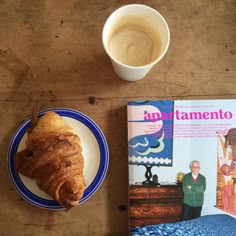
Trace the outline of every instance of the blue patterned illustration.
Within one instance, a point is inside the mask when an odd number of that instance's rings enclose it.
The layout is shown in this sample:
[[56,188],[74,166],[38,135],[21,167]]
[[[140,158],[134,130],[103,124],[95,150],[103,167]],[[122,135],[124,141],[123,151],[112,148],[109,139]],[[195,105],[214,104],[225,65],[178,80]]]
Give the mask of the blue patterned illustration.
[[162,224],[156,224],[144,226],[136,227],[130,227],[130,236],[235,236],[236,228],[236,219],[228,215],[222,214],[217,214],[215,215],[208,215],[202,216],[196,219],[185,221],[177,222]]
[[128,124],[129,136],[128,144],[129,164],[155,164],[167,166],[172,166],[172,154],[173,132],[173,119],[174,101],[166,100],[161,101],[136,101],[128,102],[128,113],[133,113],[128,115]]

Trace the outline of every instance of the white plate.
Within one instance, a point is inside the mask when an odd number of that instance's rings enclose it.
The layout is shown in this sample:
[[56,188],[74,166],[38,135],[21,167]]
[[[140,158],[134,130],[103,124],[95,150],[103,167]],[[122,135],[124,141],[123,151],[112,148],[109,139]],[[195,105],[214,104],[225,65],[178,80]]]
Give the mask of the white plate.
[[[41,117],[46,111],[53,111],[59,114],[65,121],[69,125],[73,127],[80,138],[82,143],[84,160],[84,175],[86,183],[86,189],[79,203],[80,204],[84,202],[96,192],[104,180],[108,168],[109,160],[109,155],[107,143],[104,135],[96,123],[86,115],[77,111],[66,108],[54,108],[50,109],[44,110],[39,113]],[[26,133],[31,124],[31,118],[28,118],[16,131],[11,140],[8,151],[8,169],[11,180],[18,193],[26,200],[32,204],[39,207],[52,210],[65,209],[61,206],[48,195],[38,188],[35,181],[15,172],[14,163],[14,156],[16,152],[25,148],[25,142],[27,137]]]

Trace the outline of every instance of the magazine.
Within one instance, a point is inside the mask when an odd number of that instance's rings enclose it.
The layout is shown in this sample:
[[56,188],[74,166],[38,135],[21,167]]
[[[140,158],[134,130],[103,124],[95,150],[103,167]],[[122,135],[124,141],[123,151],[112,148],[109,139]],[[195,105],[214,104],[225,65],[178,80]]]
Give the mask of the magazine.
[[[131,225],[141,225],[180,220],[181,214],[181,209],[177,212],[172,213],[168,207],[165,213],[157,212],[164,207],[157,207],[156,192],[163,188],[167,191],[164,195],[168,195],[168,191],[176,198],[181,198],[181,182],[184,174],[190,172],[189,165],[190,161],[197,160],[201,163],[201,173],[206,177],[207,185],[203,209],[203,214],[208,214],[214,209],[219,209],[231,214],[236,215],[236,100],[232,99],[216,99],[214,100],[167,100],[145,101],[130,101],[127,105],[128,133],[128,154],[129,176],[129,210]],[[170,197],[168,201],[174,205]],[[175,213],[177,217],[170,217]],[[134,191],[140,194],[135,195]],[[147,213],[151,211],[151,216]]]

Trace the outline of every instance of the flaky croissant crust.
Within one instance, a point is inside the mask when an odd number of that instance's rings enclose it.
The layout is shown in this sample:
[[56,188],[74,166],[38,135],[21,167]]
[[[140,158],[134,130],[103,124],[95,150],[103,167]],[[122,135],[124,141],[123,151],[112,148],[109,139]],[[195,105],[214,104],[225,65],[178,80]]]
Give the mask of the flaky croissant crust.
[[85,188],[85,182],[83,174],[84,162],[80,138],[75,134],[72,128],[65,124],[63,119],[59,115],[54,112],[47,112],[36,122],[35,126],[28,133],[28,138],[26,143],[26,147],[27,148],[15,154],[14,162],[16,171],[30,178],[35,179],[38,187],[47,193],[61,205],[67,209],[69,209],[77,204],[83,195]]

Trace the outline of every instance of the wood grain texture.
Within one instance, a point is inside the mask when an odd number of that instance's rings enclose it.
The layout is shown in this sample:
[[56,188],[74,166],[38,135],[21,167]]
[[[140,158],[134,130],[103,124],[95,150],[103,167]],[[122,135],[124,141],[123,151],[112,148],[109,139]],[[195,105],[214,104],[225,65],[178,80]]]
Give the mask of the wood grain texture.
[[[39,1],[0,0],[0,116],[1,120],[0,153],[0,235],[54,235],[103,235],[121,236],[128,235],[128,181],[126,105],[129,100],[140,99],[186,99],[219,98],[236,98],[236,41],[236,4],[235,0],[216,1],[210,0],[200,0],[194,1],[184,0],[172,1],[158,0],[137,1],[123,0],[114,1],[108,0],[96,1],[92,0],[84,1],[80,0],[56,1],[37,0]],[[15,130],[30,114],[34,105],[39,105],[41,109],[53,107],[67,107],[81,111],[93,119],[100,127],[106,136],[110,152],[110,161],[108,173],[101,187],[93,197],[80,206],[68,212],[58,211],[52,216],[46,211],[35,207],[22,200],[13,188],[8,175],[6,162],[8,145]],[[165,18],[169,25],[171,33],[171,40],[169,50],[165,56],[151,71],[144,79],[134,82],[127,82],[120,79],[114,74],[109,59],[105,53],[101,40],[102,28],[107,18],[116,8],[131,3],[142,3],[157,9]]]
[[183,200],[182,186],[154,187],[138,185],[130,185],[129,188],[129,204],[130,226],[143,226],[151,224],[155,224],[180,221],[181,219]]

